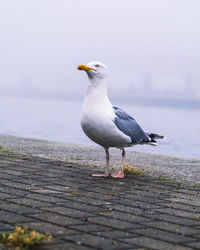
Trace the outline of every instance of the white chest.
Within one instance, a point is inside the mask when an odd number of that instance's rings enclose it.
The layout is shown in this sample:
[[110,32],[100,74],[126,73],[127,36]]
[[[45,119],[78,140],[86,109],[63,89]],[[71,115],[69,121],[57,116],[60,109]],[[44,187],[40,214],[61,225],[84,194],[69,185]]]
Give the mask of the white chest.
[[91,107],[84,106],[83,109],[81,125],[83,130],[88,137],[95,142],[103,146],[104,147],[121,147],[125,146],[131,142],[130,138],[122,133],[116,126],[113,121],[115,117],[115,115],[111,105],[105,106],[107,105],[98,105],[96,106],[89,106]]
[[129,145],[131,141],[130,137],[126,135],[119,130],[114,123],[115,115],[112,105],[109,100],[107,94],[107,90],[106,83],[102,82],[101,83],[89,86],[87,92],[84,102],[83,106],[82,115],[81,125],[83,130],[88,137],[95,142],[105,147],[121,147]]

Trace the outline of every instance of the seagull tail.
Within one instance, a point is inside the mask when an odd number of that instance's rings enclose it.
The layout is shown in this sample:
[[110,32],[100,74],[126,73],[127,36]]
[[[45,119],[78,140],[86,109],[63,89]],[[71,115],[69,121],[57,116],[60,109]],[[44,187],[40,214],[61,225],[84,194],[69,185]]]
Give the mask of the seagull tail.
[[147,133],[151,140],[151,142],[157,142],[156,139],[165,139],[165,137],[164,136],[153,133]]

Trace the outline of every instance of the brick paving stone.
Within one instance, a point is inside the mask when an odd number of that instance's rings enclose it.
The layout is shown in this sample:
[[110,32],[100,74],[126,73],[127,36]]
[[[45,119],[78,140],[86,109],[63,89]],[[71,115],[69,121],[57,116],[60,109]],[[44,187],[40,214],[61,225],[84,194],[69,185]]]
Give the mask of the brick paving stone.
[[64,200],[59,198],[58,198],[52,195],[46,195],[38,193],[34,193],[30,192],[25,196],[28,198],[41,201],[51,203],[61,202]]
[[5,201],[10,198],[17,198],[17,196],[15,195],[4,193],[1,192],[0,194],[0,198],[1,202]]
[[114,209],[118,211],[129,213],[135,215],[139,215],[141,216],[145,214],[146,215],[151,214],[155,214],[155,209],[150,209],[146,210],[140,207],[141,208],[135,207],[133,207],[125,205],[119,204],[120,205],[116,204],[108,204],[104,207]]
[[106,217],[102,216],[100,216],[96,217],[88,218],[88,221],[93,224],[105,225],[106,226],[111,228],[115,228],[123,230],[139,228],[143,228],[143,225],[141,225],[134,223],[124,221],[116,219]]
[[35,219],[31,218],[29,218],[29,217],[14,213],[8,211],[0,210],[0,222],[11,223],[17,223],[15,224],[22,222],[26,222],[35,221]]
[[134,176],[128,175],[122,180],[92,178],[90,175],[93,170],[88,166],[83,166],[62,161],[57,161],[26,155],[0,153],[0,232],[10,230],[17,224],[27,226],[33,230],[52,233],[52,241],[34,248],[48,250],[61,249],[124,249],[173,249],[178,250],[199,249],[200,235],[200,212],[199,208],[200,200],[200,189],[173,181],[163,182],[149,176]]
[[110,228],[105,225],[104,227],[104,225],[90,224],[88,223],[84,225],[74,225],[68,226],[72,229],[77,230],[87,233],[93,232],[91,233],[100,232],[105,232],[105,233],[111,230],[110,229]]
[[[150,214],[144,215],[151,219],[153,219],[157,221],[158,219],[159,221],[162,220],[164,222],[171,222],[176,224],[179,225],[187,226],[189,229],[189,226],[195,226],[200,225],[200,220],[197,220],[192,218],[188,218],[180,217],[172,214],[168,214],[161,213],[157,214],[153,214],[149,215]],[[146,222],[145,223],[146,225]]]
[[[80,235],[72,235],[66,238],[68,241],[71,240],[75,243],[79,245],[83,245],[91,247],[94,249],[121,249],[129,247],[133,247],[133,245],[121,242],[119,242],[114,239],[107,239],[100,236],[91,235],[87,234],[82,234]],[[62,239],[64,239],[63,237]]]
[[42,187],[41,188],[39,187],[35,188],[37,189],[32,189],[34,193],[38,194],[42,194],[51,195],[56,194],[57,197],[60,193],[61,195],[61,192],[54,190],[47,189]]
[[[133,195],[132,194],[132,198],[136,198],[134,200],[122,198],[122,199],[117,198],[113,200],[113,199],[109,201],[113,201],[114,203],[121,204],[127,206],[139,208],[148,209],[160,208],[160,206],[155,203],[153,198],[152,201],[153,204],[145,202],[145,198],[146,198],[148,197],[144,197],[144,201],[143,202],[138,200],[138,197],[136,197]],[[150,199],[149,196],[148,199]]]
[[195,248],[196,249],[200,249],[200,240],[196,241],[198,242],[185,243],[185,246],[188,247]]
[[69,200],[61,203],[57,203],[57,205],[66,206],[71,208],[80,209],[81,211],[90,212],[99,212],[103,210],[103,208],[99,206],[90,205],[86,204],[82,204],[74,201],[75,202],[73,202]]
[[25,175],[24,172],[13,170],[5,169],[7,168],[3,169],[1,167],[0,173],[1,171],[1,178],[3,174],[3,173],[7,173],[8,175],[7,176],[13,175],[18,176],[24,176]]
[[35,248],[33,249],[40,250],[86,250],[91,249],[93,248],[83,246],[81,245],[75,244],[71,242],[70,243],[68,242],[63,242],[65,243],[57,244],[47,244],[49,245],[40,244],[42,245]]
[[49,207],[46,207],[42,208],[43,211],[54,212],[59,214],[68,216],[73,217],[84,218],[97,216],[95,214],[91,213],[85,212],[78,210],[65,207],[53,206]]
[[95,232],[94,230],[93,234],[105,237],[106,238],[108,238],[117,240],[121,238],[129,238],[136,237],[137,235],[131,232],[117,230],[111,229],[104,230],[106,229],[103,230],[105,231],[99,231]]
[[69,217],[64,216],[56,214],[57,213],[44,212],[40,212],[42,213],[33,214],[29,214],[29,217],[34,218],[38,220],[39,220],[51,223],[58,225],[67,226],[72,225],[76,225],[83,224],[85,223],[81,220],[76,219]]
[[68,197],[68,199],[73,200],[77,202],[85,203],[86,204],[91,205],[95,205],[100,206],[105,204],[107,202],[100,200],[94,199],[92,198],[88,199],[88,197],[78,196],[78,197],[74,195],[75,196]]
[[111,211],[107,210],[108,211],[104,210],[105,211],[100,211],[99,214],[107,217],[114,218],[120,218],[120,220],[124,220],[129,222],[138,223],[136,222],[145,223],[152,221],[152,219],[151,218],[147,218],[142,216],[138,216],[131,214],[119,212],[115,210],[116,211],[109,210]]
[[161,208],[155,209],[155,211],[159,211],[160,212],[169,214],[179,216],[181,217],[193,219],[200,220],[200,213],[193,211],[195,210],[190,211],[186,211],[174,208],[168,208],[164,207],[166,208]]
[[0,232],[8,231],[9,230],[13,229],[13,226],[12,225],[1,222],[0,223]]
[[1,204],[0,206],[1,210],[2,208],[5,212],[6,210],[14,213],[25,215],[23,214],[32,213],[36,213],[40,211],[34,208],[30,207],[29,207],[22,205],[10,203],[4,203],[6,204]]
[[[191,196],[195,196],[196,198],[192,200],[192,203],[191,200],[189,204],[188,201],[188,200],[185,196],[184,198],[184,193],[181,194],[181,199],[179,195],[179,194],[176,193],[176,197],[171,198],[170,201],[176,203],[177,203],[177,202],[187,206],[188,204],[192,205],[191,204],[196,206],[200,206],[199,195],[197,197],[198,192],[196,190],[196,192],[191,194]],[[178,194],[178,198],[177,196]]]
[[153,237],[151,238],[167,241],[169,241],[173,243],[182,243],[192,241],[194,239],[195,242],[196,238],[189,237],[184,235],[170,232],[157,229],[151,228],[147,228],[143,229],[136,229],[128,230],[136,234],[140,235],[144,235],[148,237]]
[[39,208],[44,207],[49,205],[49,206],[52,204],[41,200],[36,200],[29,198],[24,197],[26,198],[21,197],[23,198],[19,197],[21,198],[15,198],[7,199],[7,201],[9,201],[13,203],[17,203],[17,204],[29,206],[33,208]]
[[179,233],[186,236],[190,236],[194,235],[197,236],[199,235],[200,237],[200,229],[196,229],[192,227],[189,228],[189,227],[181,225],[178,225],[173,223],[165,222],[161,220],[162,221],[150,222],[149,222],[144,225],[151,227],[165,230],[176,233]]
[[25,190],[19,189],[4,185],[1,185],[0,188],[0,192],[2,193],[9,194],[10,196],[12,195],[16,197],[16,198],[18,197],[22,197],[26,196],[26,195],[29,191],[30,190]]
[[[29,185],[28,183],[26,184],[17,182],[13,182],[13,179],[12,178],[10,179],[9,180],[4,178],[4,179],[1,180],[4,181],[4,184],[5,182],[7,187],[16,188],[23,189],[25,192],[25,190],[29,190],[33,187],[34,183],[34,181],[32,185],[31,182]],[[14,179],[14,176],[13,177]]]
[[165,203],[161,203],[158,205],[165,207],[179,209],[185,211],[190,211],[188,212],[192,211],[196,213],[200,213],[200,206],[196,205],[192,204],[194,203],[188,204],[178,203],[180,201],[175,202],[177,203],[170,203],[171,204]]
[[193,249],[189,247],[185,247],[180,245],[169,243],[160,240],[149,238],[151,237],[140,236],[142,237],[137,237],[130,239],[122,239],[123,242],[133,243],[134,244],[142,247],[146,247],[147,249],[151,249],[168,250],[188,250]]
[[39,232],[45,233],[47,232],[51,234],[51,235],[55,237],[59,237],[65,235],[65,236],[70,235],[79,234],[79,231],[73,230],[73,229],[60,226],[46,222],[38,221],[40,222],[37,222],[23,223],[24,226],[26,226],[31,229],[34,230],[41,231]]

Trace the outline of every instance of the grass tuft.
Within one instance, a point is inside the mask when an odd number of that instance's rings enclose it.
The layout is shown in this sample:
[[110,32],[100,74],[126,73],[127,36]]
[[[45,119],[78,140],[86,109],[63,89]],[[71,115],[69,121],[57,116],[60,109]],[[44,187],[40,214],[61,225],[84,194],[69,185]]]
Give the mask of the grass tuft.
[[50,240],[51,239],[51,235],[48,233],[45,234],[39,233],[35,231],[31,231],[26,227],[24,227],[16,226],[12,232],[5,232],[1,234],[0,235],[0,243],[4,244],[7,248],[17,249],[21,249],[33,247],[33,246],[38,244],[44,241]]
[[141,175],[139,176],[144,175],[144,168],[135,168],[131,167],[127,164],[124,164],[123,169],[124,169],[124,173],[126,174],[137,175]]
[[4,149],[0,149],[0,152],[13,153],[12,151]]
[[191,186],[198,188],[200,188],[200,184],[194,184]]
[[0,146],[0,152],[13,153],[12,151],[5,149],[4,150],[2,146]]
[[171,181],[172,179],[168,177],[161,176],[157,178],[158,180],[165,181]]

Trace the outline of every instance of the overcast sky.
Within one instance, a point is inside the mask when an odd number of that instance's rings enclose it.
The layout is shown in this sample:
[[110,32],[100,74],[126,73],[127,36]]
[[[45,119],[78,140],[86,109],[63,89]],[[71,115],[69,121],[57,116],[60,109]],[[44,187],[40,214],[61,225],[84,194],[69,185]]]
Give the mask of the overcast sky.
[[[177,87],[180,79],[187,78],[198,89],[200,57],[200,0],[85,0],[0,0],[0,81],[1,93],[8,91],[38,91],[59,93],[68,92],[76,92],[80,93],[85,91],[86,75],[76,70],[77,65],[94,60],[98,60],[107,64],[110,70],[110,85],[119,88],[123,87],[123,77],[125,82],[131,81],[134,76],[149,75],[162,80],[165,76],[169,79],[177,79]],[[167,84],[165,80],[162,84]]]

